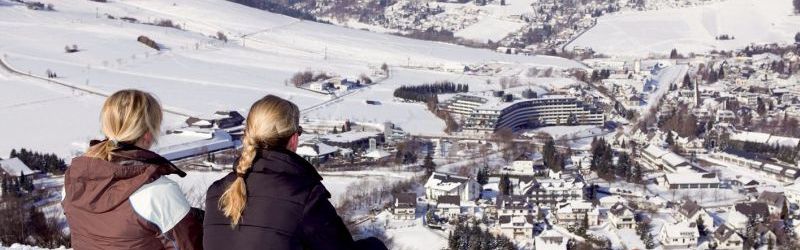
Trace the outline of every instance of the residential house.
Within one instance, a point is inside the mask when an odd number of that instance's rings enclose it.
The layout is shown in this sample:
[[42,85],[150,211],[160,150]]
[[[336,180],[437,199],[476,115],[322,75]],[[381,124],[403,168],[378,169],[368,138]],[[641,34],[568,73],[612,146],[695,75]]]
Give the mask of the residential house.
[[585,219],[588,221],[588,214],[594,207],[591,202],[583,201],[571,201],[557,205],[559,206],[555,213],[556,223],[557,224],[564,227],[571,227],[569,226],[577,227],[581,226]]
[[768,206],[770,214],[775,215],[781,215],[783,207],[787,205],[787,201],[786,197],[783,192],[762,191],[759,195],[757,200],[760,202],[764,202]]
[[433,172],[425,184],[426,196],[428,200],[436,200],[441,196],[457,196],[462,201],[469,201],[477,199],[482,189],[477,182],[467,177],[460,176],[437,172]]
[[417,204],[416,201],[416,194],[412,193],[402,193],[395,196],[395,199],[393,205],[393,211],[394,219],[399,220],[414,220],[415,218]]
[[626,206],[622,204],[618,203],[610,208],[608,212],[608,219],[611,225],[618,229],[634,229],[635,225],[634,214],[632,210]]
[[697,222],[698,218],[702,218],[703,224],[706,228],[712,228],[714,224],[713,223],[713,219],[703,208],[699,206],[697,202],[691,200],[687,200],[678,208],[678,212],[676,215],[676,220],[679,221]]
[[525,196],[513,195],[501,195],[496,198],[495,208],[498,216],[517,215],[534,215],[538,213],[537,207],[530,203],[529,198]]
[[459,196],[445,195],[437,197],[436,211],[435,214],[441,218],[454,218],[461,214],[461,200]]
[[531,215],[504,215],[498,217],[498,226],[502,234],[512,239],[519,238],[524,238],[528,239],[533,237],[533,230],[535,223],[535,217]]
[[682,221],[674,224],[668,223],[662,226],[658,236],[662,246],[666,249],[694,249],[697,247],[698,233],[697,227],[694,222],[686,221]]
[[743,248],[743,244],[744,240],[736,231],[724,224],[717,228],[714,232],[713,237],[713,241],[716,246],[716,249],[721,250],[738,250]]

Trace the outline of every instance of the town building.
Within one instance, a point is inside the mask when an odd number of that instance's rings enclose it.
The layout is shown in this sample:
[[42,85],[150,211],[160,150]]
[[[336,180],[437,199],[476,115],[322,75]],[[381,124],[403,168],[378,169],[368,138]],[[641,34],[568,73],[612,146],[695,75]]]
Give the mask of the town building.
[[495,91],[491,96],[485,95],[472,95],[460,94],[446,101],[443,105],[444,109],[461,117],[463,131],[478,133],[491,133],[504,128],[515,130],[552,125],[602,125],[605,121],[605,115],[601,112],[574,97],[559,95],[550,95],[537,98],[515,98],[510,94],[505,94],[501,91]]
[[399,220],[414,220],[416,212],[416,194],[412,193],[401,193],[396,196],[393,205],[393,210],[394,219]]
[[524,196],[514,195],[501,195],[496,198],[495,209],[498,217],[502,216],[513,215],[534,215],[538,213],[537,209],[538,207],[534,205],[530,202],[528,197]]
[[744,241],[743,239],[737,232],[726,225],[723,224],[717,228],[714,232],[713,237],[713,242],[718,250],[737,250],[742,249]]
[[613,206],[608,210],[608,220],[612,226],[618,229],[635,229],[635,225],[634,214],[632,210],[626,206],[621,204],[617,204]]
[[665,180],[664,185],[670,189],[712,189],[719,188],[720,182],[715,173],[706,173],[690,172],[687,171],[683,172],[666,174],[664,180]]
[[675,153],[665,149],[663,149],[655,145],[651,144],[641,152],[644,160],[654,169],[666,170],[670,172],[677,172],[682,169],[691,168],[691,164],[683,157]]
[[563,202],[583,200],[585,184],[581,178],[566,178],[564,179],[534,179],[532,185],[525,189],[519,189],[523,190],[523,194],[529,197],[532,202],[538,205],[542,204],[553,205]]
[[467,177],[460,176],[437,172],[431,174],[424,186],[426,191],[426,198],[430,200],[436,200],[441,196],[456,196],[462,201],[471,201],[477,199],[482,189],[477,182]]
[[695,249],[697,244],[698,236],[698,232],[696,224],[694,222],[686,221],[682,221],[674,224],[668,223],[662,226],[659,235],[659,239],[662,245],[665,249]]
[[594,207],[591,202],[583,201],[571,201],[559,205],[555,213],[556,223],[557,224],[564,227],[577,227],[581,226],[585,219],[590,225],[588,214]]
[[458,217],[461,213],[461,200],[459,196],[446,195],[442,195],[437,197],[436,202],[437,200],[435,213],[438,217],[443,218],[454,218]]
[[531,215],[504,215],[498,217],[498,226],[503,235],[512,239],[521,238],[529,239],[533,237],[533,232],[535,221],[535,217]]
[[159,148],[153,149],[153,151],[158,153],[169,161],[176,161],[198,156],[203,156],[213,153],[225,150],[235,149],[237,144],[232,135],[224,129],[215,129],[211,130],[191,128],[168,131],[168,133],[159,138]]

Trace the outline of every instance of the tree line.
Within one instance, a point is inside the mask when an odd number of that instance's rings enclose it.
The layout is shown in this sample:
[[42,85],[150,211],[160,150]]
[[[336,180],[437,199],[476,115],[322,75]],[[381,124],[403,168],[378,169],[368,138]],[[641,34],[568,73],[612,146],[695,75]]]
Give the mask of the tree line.
[[466,84],[458,84],[448,81],[443,81],[430,84],[426,84],[414,86],[402,86],[396,89],[393,94],[394,97],[416,102],[426,102],[440,94],[455,93],[463,93],[469,91],[469,86]]
[[606,142],[604,138],[594,138],[591,145],[592,158],[590,168],[591,170],[596,172],[600,178],[607,180],[615,180],[617,176],[624,179],[628,182],[635,183],[642,183],[644,174],[642,166],[635,162],[631,156],[626,152],[619,152],[616,164],[613,163],[614,153],[610,144]]
[[43,153],[37,152],[23,148],[19,150],[13,149],[10,153],[10,158],[18,158],[32,170],[58,175],[62,174],[67,170],[67,165],[64,160],[60,158],[56,155],[51,153]]
[[455,227],[450,233],[448,237],[448,250],[512,250],[517,249],[513,242],[503,235],[495,235],[489,232],[488,230],[481,228],[477,220],[473,220],[472,223],[468,222],[458,222]]

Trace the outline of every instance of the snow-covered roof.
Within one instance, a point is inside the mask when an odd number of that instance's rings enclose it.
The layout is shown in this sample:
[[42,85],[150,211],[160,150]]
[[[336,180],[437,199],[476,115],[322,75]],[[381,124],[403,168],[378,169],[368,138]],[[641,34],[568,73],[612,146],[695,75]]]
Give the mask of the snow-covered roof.
[[426,183],[425,188],[440,190],[444,191],[449,192],[469,181],[469,178],[460,176],[452,175],[444,173],[434,172],[430,177]]
[[[230,134],[222,130],[215,130],[213,134],[207,135],[201,133],[191,132],[186,132],[178,134],[172,134],[163,136],[168,138],[169,144],[153,150],[169,160],[176,160],[208,153],[230,148],[234,148],[235,144]],[[166,139],[162,137],[161,139]]]
[[338,151],[338,147],[331,146],[324,143],[318,142],[311,142],[309,143],[305,143],[297,147],[296,153],[301,156],[317,157],[332,154]]
[[665,163],[670,166],[674,167],[685,164],[688,164],[688,161],[683,157],[674,153],[670,152],[661,157],[664,162]]
[[772,145],[789,146],[794,147],[800,144],[800,138],[796,138],[779,136],[774,136],[770,134],[766,133],[752,132],[745,131],[737,133],[731,134],[730,139],[732,140],[765,144]]
[[27,175],[32,174],[37,172],[33,171],[18,158],[11,158],[4,160],[0,161],[0,166],[4,172],[12,176],[17,177],[22,174]]
[[375,149],[365,154],[365,158],[366,157],[374,159],[380,159],[386,157],[390,155],[391,154],[381,149]]
[[670,153],[669,152],[653,144],[650,145],[644,149],[644,153],[646,153],[655,158],[659,158],[668,153]]
[[666,174],[666,179],[669,184],[712,184],[720,182],[714,173],[708,174],[692,172],[681,172],[679,173]]

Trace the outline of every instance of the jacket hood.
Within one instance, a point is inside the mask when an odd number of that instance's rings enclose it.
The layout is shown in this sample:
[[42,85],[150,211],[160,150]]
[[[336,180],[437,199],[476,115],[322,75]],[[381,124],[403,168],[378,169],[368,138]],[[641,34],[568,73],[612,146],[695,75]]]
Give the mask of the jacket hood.
[[120,144],[120,147],[112,151],[112,160],[108,161],[94,157],[82,156],[73,159],[65,175],[65,187],[66,195],[63,200],[76,208],[94,213],[104,213],[112,210],[128,200],[129,196],[142,186],[164,175],[176,174],[182,177],[187,174],[164,158],[151,151],[126,144]]

